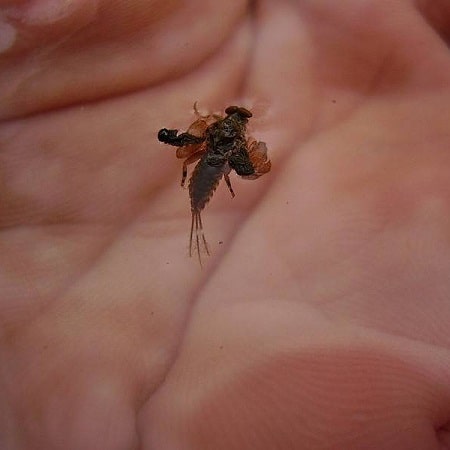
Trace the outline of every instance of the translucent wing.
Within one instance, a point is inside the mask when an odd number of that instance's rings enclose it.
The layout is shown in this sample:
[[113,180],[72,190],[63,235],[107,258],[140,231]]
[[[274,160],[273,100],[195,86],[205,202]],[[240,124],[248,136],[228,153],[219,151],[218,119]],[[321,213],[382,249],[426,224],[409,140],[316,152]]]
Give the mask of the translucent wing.
[[[177,148],[176,157],[180,159],[188,158],[195,153],[202,151],[202,146],[204,146],[204,142],[196,144],[192,144]],[[207,121],[202,118],[197,120],[191,124],[186,133],[197,137],[204,137],[208,125]]]
[[250,161],[252,165],[254,170],[253,174],[246,175],[242,175],[242,178],[247,179],[255,179],[268,172],[271,170],[271,162],[267,156],[267,147],[265,143],[260,141],[256,141],[252,139],[248,143],[248,149],[247,147],[249,161]]

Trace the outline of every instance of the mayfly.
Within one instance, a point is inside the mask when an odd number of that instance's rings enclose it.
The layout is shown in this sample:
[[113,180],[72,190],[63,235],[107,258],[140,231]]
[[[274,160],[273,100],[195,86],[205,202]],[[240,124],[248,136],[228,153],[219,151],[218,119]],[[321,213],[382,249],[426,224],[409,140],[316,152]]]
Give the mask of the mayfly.
[[194,111],[198,119],[192,123],[186,132],[179,133],[178,130],[162,128],[158,133],[158,138],[161,142],[178,147],[176,153],[177,158],[184,159],[182,173],[181,186],[184,187],[187,175],[187,166],[198,161],[189,181],[189,191],[192,215],[189,245],[189,253],[192,257],[194,238],[200,265],[201,265],[200,244],[202,243],[207,254],[210,254],[207,242],[203,232],[201,212],[212,196],[222,178],[224,178],[232,197],[235,196],[229,176],[232,169],[244,179],[255,179],[270,171],[271,163],[267,156],[267,149],[266,144],[247,136],[246,129],[247,123],[252,114],[247,108],[235,106],[230,106],[225,109],[225,116],[216,114],[206,115],[201,115],[194,103]]

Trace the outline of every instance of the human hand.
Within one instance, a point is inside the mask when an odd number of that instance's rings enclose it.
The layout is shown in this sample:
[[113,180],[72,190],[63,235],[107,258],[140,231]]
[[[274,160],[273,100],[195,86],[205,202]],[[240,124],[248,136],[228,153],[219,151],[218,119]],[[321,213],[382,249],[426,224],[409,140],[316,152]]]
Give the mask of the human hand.
[[[0,404],[0,449],[57,449],[196,449],[352,449],[415,450],[449,448],[450,394],[449,336],[449,145],[450,63],[445,40],[450,16],[443,2],[421,2],[421,8],[408,1],[260,1],[253,10],[243,2],[135,2],[131,3],[78,1],[57,12],[57,1],[3,7],[10,37],[18,29],[15,46],[0,56],[1,167]],[[232,103],[252,109],[251,134],[267,143],[273,171],[253,182],[233,178],[234,200],[222,185],[203,213],[203,224],[213,252],[202,271],[187,255],[190,214],[188,194],[179,187],[181,168],[172,148],[157,143],[156,134],[161,127],[186,129],[195,99],[201,110],[220,110]]]

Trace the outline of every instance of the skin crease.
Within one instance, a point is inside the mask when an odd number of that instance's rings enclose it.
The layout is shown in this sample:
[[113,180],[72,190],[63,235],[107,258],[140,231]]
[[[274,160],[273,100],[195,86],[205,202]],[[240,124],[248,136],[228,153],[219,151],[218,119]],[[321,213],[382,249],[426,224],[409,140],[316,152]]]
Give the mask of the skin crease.
[[[450,11],[444,1],[328,0],[235,2],[142,0],[134,2],[71,2],[67,8],[52,9],[57,2],[1,2],[2,20],[16,30],[14,43],[0,54],[0,293],[0,446],[1,450],[101,450],[297,449],[450,450],[450,183],[447,170],[450,165]],[[157,142],[156,133],[161,127],[185,129],[193,120],[192,105],[197,99],[201,111],[220,111],[232,103],[248,107],[254,113],[249,125],[254,137],[267,143],[273,171],[253,182],[231,178],[236,196],[232,201],[223,182],[204,212],[203,222],[212,253],[201,270],[187,255],[190,214],[187,192],[180,189],[181,167],[173,149]]]

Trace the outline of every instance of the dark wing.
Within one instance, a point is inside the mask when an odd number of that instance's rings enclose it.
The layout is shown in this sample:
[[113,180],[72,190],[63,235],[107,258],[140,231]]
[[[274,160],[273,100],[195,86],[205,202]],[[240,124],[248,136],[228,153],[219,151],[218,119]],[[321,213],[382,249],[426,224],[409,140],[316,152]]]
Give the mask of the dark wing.
[[241,145],[238,149],[234,150],[232,154],[228,158],[228,162],[230,167],[239,175],[243,177],[250,176],[254,175],[255,170],[251,161],[250,160],[248,152],[245,145]]
[[238,151],[235,152],[230,156],[228,161],[231,168],[235,170],[238,175],[245,179],[255,179],[270,171],[271,167],[271,163],[267,156],[267,148],[265,142],[258,142],[250,138],[246,146],[241,146]]

